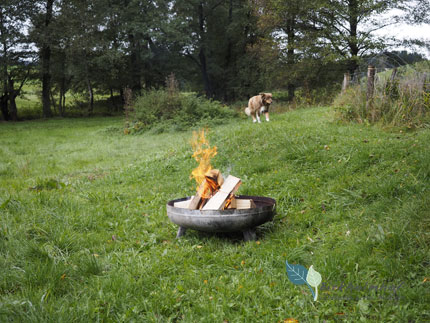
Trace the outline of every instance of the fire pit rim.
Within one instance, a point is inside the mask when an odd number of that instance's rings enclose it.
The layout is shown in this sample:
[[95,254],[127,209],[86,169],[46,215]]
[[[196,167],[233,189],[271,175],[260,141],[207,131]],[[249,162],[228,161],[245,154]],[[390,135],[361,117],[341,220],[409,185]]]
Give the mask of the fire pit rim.
[[255,228],[260,225],[273,219],[276,211],[276,201],[270,197],[240,195],[235,198],[249,199],[253,199],[256,206],[255,208],[241,209],[213,210],[196,210],[174,207],[174,203],[189,199],[191,197],[187,197],[169,201],[166,206],[168,216],[171,221],[179,226],[177,237],[183,236],[186,229],[192,229],[200,231],[213,232],[227,232],[242,231],[246,240],[256,240]]
[[273,198],[261,196],[237,195],[236,198],[239,199],[253,199],[256,205],[256,208],[242,209],[236,209],[214,210],[196,210],[178,207],[174,207],[174,203],[188,200],[192,197],[185,197],[168,201],[167,203],[167,207],[180,212],[185,216],[189,215],[194,216],[198,215],[200,217],[216,217],[237,216],[241,214],[248,214],[250,210],[264,209],[269,208],[274,212],[276,207],[276,202]]

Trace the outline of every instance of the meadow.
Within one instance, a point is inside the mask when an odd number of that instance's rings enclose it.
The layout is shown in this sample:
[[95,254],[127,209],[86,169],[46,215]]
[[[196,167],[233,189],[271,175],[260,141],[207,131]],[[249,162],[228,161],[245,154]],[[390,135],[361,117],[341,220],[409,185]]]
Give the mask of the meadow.
[[[240,234],[210,234],[190,230],[180,239],[175,239],[177,228],[166,216],[166,201],[192,195],[196,186],[188,176],[197,165],[192,156],[191,131],[123,135],[124,119],[120,117],[38,120],[0,125],[0,322],[285,322],[336,322],[340,321],[421,322],[430,321],[430,149],[430,129],[382,128],[376,126],[342,123],[335,120],[333,108],[316,107],[271,115],[270,123],[254,124],[242,117],[229,123],[212,127],[209,132],[210,144],[218,147],[218,155],[211,161],[214,167],[243,179],[238,194],[269,196],[277,200],[277,212],[273,221],[257,228],[258,241],[244,242]],[[286,273],[286,262],[315,268],[323,277],[316,302],[305,285],[293,285]]]

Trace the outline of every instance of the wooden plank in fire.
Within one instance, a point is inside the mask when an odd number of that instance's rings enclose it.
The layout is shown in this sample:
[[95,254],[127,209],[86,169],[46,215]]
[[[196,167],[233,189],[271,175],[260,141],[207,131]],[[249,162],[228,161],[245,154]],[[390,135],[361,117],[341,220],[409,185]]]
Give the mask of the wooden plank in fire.
[[224,184],[224,180],[221,173],[218,169],[212,169],[205,174],[206,179],[202,182],[197,191],[195,196],[192,197],[189,204],[188,205],[188,209],[197,209],[200,207],[201,209],[207,200],[207,198],[202,198],[201,194],[203,194],[205,190],[211,189],[209,183],[213,183],[211,184],[217,183],[219,187],[220,186]]
[[206,180],[204,180],[200,186],[198,191],[196,193],[190,200],[189,204],[188,205],[188,209],[197,209],[201,200],[201,197],[199,193],[200,189],[204,189],[203,188],[205,185]]
[[255,208],[256,206],[253,200],[251,199],[240,199],[234,198],[231,203],[228,207],[230,209],[246,209]]
[[194,197],[195,196],[191,196],[191,198],[187,200],[183,201],[177,202],[174,203],[174,207],[183,208],[189,208],[189,205],[191,201]]
[[[251,199],[239,199],[233,198],[230,205],[226,208],[231,209],[246,209],[255,208],[256,206],[253,200]],[[183,208],[189,208],[189,204],[194,197],[193,195],[190,199],[184,201],[176,202],[174,203],[174,207]]]
[[220,188],[218,192],[211,198],[209,200],[205,205],[202,210],[217,210],[222,209],[225,205],[227,198],[235,193],[238,189],[241,184],[241,180],[235,176],[229,175],[225,180],[223,184]]

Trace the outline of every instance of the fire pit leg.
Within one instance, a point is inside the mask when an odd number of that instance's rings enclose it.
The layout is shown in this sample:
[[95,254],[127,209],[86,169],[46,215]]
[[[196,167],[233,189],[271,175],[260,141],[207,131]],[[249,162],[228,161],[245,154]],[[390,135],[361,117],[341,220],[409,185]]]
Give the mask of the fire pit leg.
[[187,229],[183,227],[179,227],[179,229],[178,229],[176,238],[179,238],[183,236],[184,235],[185,235]]
[[243,231],[244,241],[253,241],[257,240],[257,238],[256,233],[254,228]]

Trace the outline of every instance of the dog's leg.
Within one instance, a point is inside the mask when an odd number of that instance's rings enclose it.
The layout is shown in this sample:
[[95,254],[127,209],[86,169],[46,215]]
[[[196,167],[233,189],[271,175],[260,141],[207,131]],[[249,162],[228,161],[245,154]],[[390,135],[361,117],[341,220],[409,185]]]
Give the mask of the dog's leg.
[[257,111],[253,111],[252,113],[251,111],[251,116],[254,124],[255,123],[256,123],[258,118],[259,118],[257,113],[255,112]]
[[256,116],[258,123],[261,123],[260,116],[260,111],[257,111],[256,114]]
[[265,112],[265,117],[267,122],[271,121],[269,119],[269,112]]

